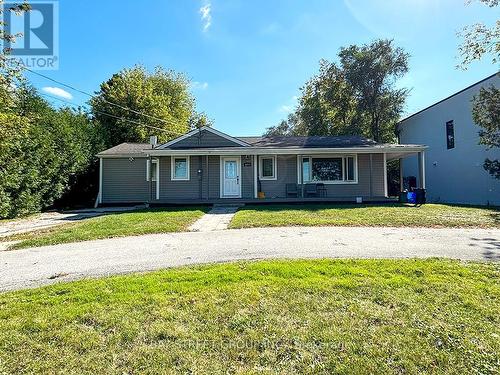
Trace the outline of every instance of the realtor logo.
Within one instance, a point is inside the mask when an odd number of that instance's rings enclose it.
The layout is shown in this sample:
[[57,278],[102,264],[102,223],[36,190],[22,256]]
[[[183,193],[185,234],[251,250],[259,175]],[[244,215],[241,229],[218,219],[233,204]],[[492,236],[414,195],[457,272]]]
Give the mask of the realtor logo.
[[4,47],[10,49],[10,59],[12,63],[19,63],[31,69],[44,70],[54,70],[58,68],[58,3],[55,1],[30,1],[31,10],[20,14],[15,13],[9,9],[20,2],[5,2],[3,5],[3,10],[2,14],[5,25],[6,33],[16,36],[15,42],[6,42]]

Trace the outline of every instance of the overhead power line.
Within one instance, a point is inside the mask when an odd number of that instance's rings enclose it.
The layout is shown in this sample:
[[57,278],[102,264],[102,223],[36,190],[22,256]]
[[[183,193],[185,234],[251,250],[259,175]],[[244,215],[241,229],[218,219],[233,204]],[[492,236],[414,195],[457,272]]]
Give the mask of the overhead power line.
[[[93,110],[93,112],[98,113],[102,115],[128,122],[133,124],[142,126],[169,133],[175,135],[182,135],[183,133],[172,132],[172,131],[165,129],[142,123],[132,120],[111,114],[105,112]],[[57,97],[47,94],[43,93],[39,93],[40,95],[53,99],[57,100],[72,106],[75,106],[75,104]]]
[[[41,73],[32,70],[24,66],[24,69],[36,75],[51,81],[67,88],[76,92],[83,94],[92,98],[95,98],[104,102],[108,104],[130,112],[135,114],[153,119],[157,121],[160,121],[168,125],[171,125],[166,120],[140,112],[105,99],[77,88],[73,86],[60,81],[56,80]],[[182,135],[184,133],[175,133],[178,135]]]

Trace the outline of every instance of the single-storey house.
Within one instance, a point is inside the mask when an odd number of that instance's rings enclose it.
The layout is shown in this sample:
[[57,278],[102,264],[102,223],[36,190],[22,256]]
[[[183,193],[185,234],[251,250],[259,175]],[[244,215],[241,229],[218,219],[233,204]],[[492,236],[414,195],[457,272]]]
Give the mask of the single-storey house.
[[161,204],[250,202],[341,201],[382,201],[388,199],[387,182],[387,161],[418,155],[420,160],[421,186],[425,187],[424,153],[426,147],[421,145],[383,144],[358,136],[319,136],[297,137],[287,136],[265,137],[232,137],[211,127],[202,127],[163,144],[146,144],[124,143],[99,153],[100,168],[98,204],[112,204],[135,203]]

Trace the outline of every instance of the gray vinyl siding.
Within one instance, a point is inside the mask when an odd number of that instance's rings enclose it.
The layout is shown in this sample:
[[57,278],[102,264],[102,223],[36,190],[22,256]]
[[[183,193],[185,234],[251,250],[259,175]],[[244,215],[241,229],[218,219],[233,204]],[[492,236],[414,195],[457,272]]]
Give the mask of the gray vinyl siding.
[[140,203],[148,201],[149,193],[149,184],[146,180],[146,158],[102,158],[102,165],[103,169],[102,174],[102,203]]
[[[220,198],[220,156],[189,156],[190,162],[190,181],[179,181],[171,180],[171,160],[169,156],[159,158],[160,200],[204,200]],[[127,158],[103,158],[102,185],[102,203],[132,203],[149,201],[150,187],[146,179],[146,158],[136,158],[131,161]],[[370,154],[358,154],[358,184],[326,184],[327,196],[331,198],[367,197],[384,197],[384,163],[383,154],[372,154],[372,167],[370,173]],[[261,191],[265,193],[267,199],[286,197],[286,183],[298,183],[297,174],[297,155],[277,155],[277,180],[260,180]],[[254,161],[252,157],[241,156],[241,178],[242,198],[251,199],[255,197],[254,186]],[[153,182],[151,196],[156,200],[156,182]],[[197,174],[200,169],[202,174]]]
[[200,184],[197,170],[198,171],[200,165],[198,156],[186,156],[190,161],[189,169],[190,177],[189,181],[183,181],[171,180],[171,157],[160,157],[160,200],[165,199],[200,199],[200,192],[199,188]]
[[242,172],[241,180],[242,198],[247,198],[247,199],[255,197],[254,190],[254,165],[253,156],[249,156],[247,159],[245,156],[242,156],[241,161],[241,174]]
[[297,183],[297,155],[278,155],[276,158],[277,165],[276,174],[277,172],[276,180],[261,180],[260,185],[261,191],[265,193],[265,198],[282,198],[286,197],[286,183]]
[[[326,184],[327,194],[328,197],[336,197],[340,198],[349,197],[383,197],[385,193],[384,188],[383,154],[371,154],[372,158],[372,171],[370,174],[370,154],[358,154],[358,183],[352,184]],[[372,189],[370,189],[370,178],[371,180]]]
[[[362,197],[383,197],[385,193],[384,184],[384,163],[383,154],[372,154],[372,171],[370,174],[370,154],[358,154],[358,183],[348,184],[325,184],[328,197],[336,197],[340,198],[361,196]],[[297,183],[297,156],[277,155],[277,180],[260,180],[261,189],[265,194],[266,198],[282,198],[286,197],[286,183]],[[370,181],[372,187],[370,190]]]
[[242,146],[232,141],[205,130],[200,132],[202,133],[197,133],[172,145],[168,148],[175,149],[197,148],[218,147],[240,147]]

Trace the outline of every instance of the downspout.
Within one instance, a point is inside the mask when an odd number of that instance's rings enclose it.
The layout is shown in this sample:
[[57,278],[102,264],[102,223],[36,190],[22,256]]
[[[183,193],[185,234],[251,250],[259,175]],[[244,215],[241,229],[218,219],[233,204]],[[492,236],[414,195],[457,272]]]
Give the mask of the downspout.
[[404,184],[403,169],[403,160],[401,157],[399,160],[399,176],[400,192],[403,192],[404,188]]

